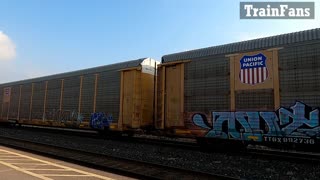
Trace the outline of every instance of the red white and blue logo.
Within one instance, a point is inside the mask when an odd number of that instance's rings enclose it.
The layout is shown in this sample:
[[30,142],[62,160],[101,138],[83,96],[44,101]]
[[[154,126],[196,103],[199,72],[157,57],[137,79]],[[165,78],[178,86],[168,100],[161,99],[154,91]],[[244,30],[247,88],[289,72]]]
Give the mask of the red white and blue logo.
[[243,56],[240,60],[240,70],[239,77],[241,82],[247,84],[253,85],[261,83],[265,81],[268,77],[268,72],[266,64],[266,61],[267,59],[265,55],[261,53],[251,56],[247,56],[249,55]]
[[4,88],[4,95],[6,96],[10,96],[10,88]]

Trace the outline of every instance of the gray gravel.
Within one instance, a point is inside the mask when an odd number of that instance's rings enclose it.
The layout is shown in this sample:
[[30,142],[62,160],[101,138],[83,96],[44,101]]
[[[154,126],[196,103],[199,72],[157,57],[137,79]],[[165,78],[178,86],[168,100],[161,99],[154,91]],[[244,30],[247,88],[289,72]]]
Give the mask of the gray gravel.
[[303,180],[320,179],[320,164],[296,163],[277,160],[257,159],[253,157],[222,153],[200,152],[191,150],[179,149],[171,147],[164,147],[157,145],[150,145],[142,143],[133,143],[117,141],[113,140],[97,139],[82,137],[77,137],[59,134],[55,134],[43,132],[37,132],[37,134],[29,130],[17,128],[10,128],[0,127],[0,135],[19,138],[27,140],[41,142],[66,147],[78,149],[82,149],[93,152],[120,157],[135,159],[189,169],[215,173],[239,178],[240,179],[274,179]]

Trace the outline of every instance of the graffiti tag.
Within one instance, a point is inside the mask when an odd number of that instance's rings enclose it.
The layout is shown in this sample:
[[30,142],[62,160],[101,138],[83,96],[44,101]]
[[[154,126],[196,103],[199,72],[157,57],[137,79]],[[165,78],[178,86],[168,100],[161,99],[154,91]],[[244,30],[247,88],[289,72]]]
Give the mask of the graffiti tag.
[[310,140],[310,138],[315,138],[320,139],[319,113],[319,109],[312,109],[299,101],[289,108],[291,109],[281,108],[275,112],[265,112],[263,111],[259,112],[255,111],[249,112],[212,112],[212,123],[208,122],[207,118],[204,114],[198,113],[194,114],[192,118],[193,123],[197,126],[208,130],[206,137],[212,137],[226,139],[264,141],[286,143],[286,142],[297,143],[313,144],[315,140]]
[[108,115],[103,112],[96,112],[91,114],[90,123],[90,127],[94,129],[108,129],[111,122],[112,122],[113,118],[112,114],[108,114]]
[[42,119],[45,121],[46,120],[52,120],[67,124],[67,123],[71,125],[72,126],[78,127],[81,123],[83,120],[83,116],[78,112],[74,110],[56,110],[54,109],[50,111],[46,111],[43,115]]

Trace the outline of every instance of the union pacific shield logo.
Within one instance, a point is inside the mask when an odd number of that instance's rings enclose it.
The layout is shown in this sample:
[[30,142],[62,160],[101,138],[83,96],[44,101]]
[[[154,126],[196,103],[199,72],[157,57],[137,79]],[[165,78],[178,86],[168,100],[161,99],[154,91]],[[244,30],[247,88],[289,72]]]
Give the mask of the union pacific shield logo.
[[261,83],[265,81],[268,77],[268,72],[266,64],[266,61],[267,59],[265,55],[261,53],[251,56],[246,55],[241,58],[240,61],[240,70],[239,77],[241,82],[247,84],[253,85]]

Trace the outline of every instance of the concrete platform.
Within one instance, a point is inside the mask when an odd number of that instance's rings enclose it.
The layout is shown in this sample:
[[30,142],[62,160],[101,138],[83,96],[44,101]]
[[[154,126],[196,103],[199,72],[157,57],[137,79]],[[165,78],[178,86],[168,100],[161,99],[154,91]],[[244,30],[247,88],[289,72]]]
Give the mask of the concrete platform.
[[38,179],[49,180],[96,180],[101,179],[105,180],[124,179],[134,179],[127,177],[123,176],[85,167],[62,161],[38,155],[2,146],[0,146],[0,179],[21,180],[34,180]]

